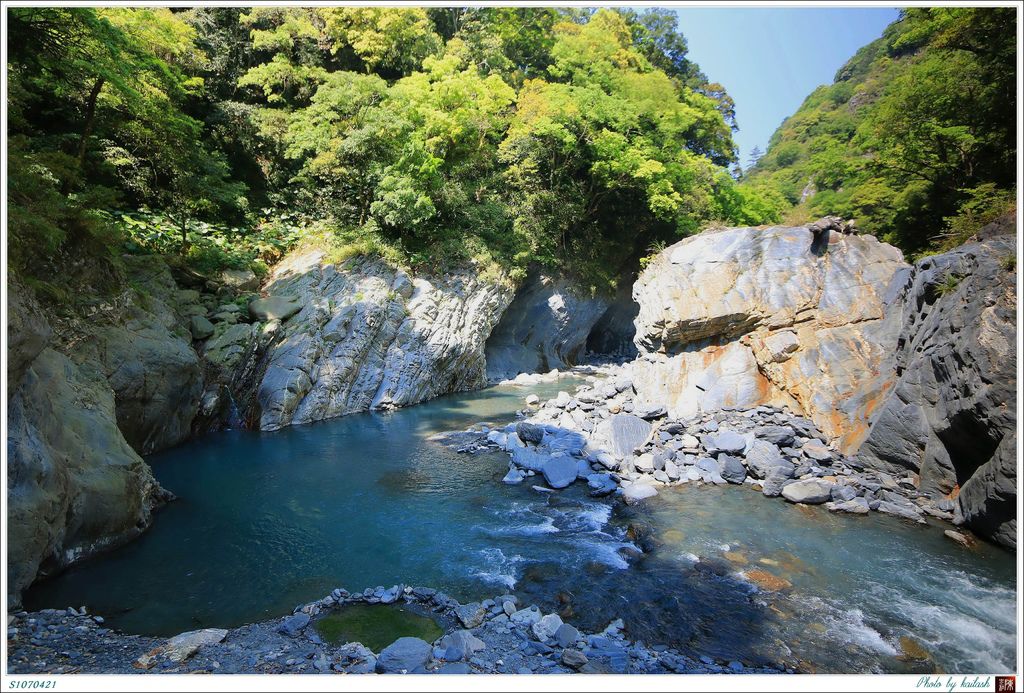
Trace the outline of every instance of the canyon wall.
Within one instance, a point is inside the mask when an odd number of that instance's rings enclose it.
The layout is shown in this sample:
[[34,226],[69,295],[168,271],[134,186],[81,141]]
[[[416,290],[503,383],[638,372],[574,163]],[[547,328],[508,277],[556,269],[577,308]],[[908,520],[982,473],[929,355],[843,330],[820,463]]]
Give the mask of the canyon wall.
[[682,417],[726,407],[785,406],[809,417],[842,453],[854,454],[868,467],[914,474],[922,491],[955,500],[958,518],[980,534],[1015,547],[1016,465],[1016,238],[1006,225],[991,228],[980,241],[907,265],[898,250],[869,236],[814,231],[805,227],[741,228],[714,230],[686,239],[665,250],[643,271],[633,290],[640,309],[636,322],[639,356],[630,369],[638,397]]

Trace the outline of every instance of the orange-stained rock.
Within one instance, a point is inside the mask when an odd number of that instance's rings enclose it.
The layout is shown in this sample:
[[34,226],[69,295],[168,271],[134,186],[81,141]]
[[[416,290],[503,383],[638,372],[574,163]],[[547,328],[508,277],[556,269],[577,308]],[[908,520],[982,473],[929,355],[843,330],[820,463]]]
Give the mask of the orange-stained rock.
[[764,570],[755,568],[744,572],[748,579],[762,589],[770,591],[778,591],[792,587],[791,583],[783,578],[777,576]]

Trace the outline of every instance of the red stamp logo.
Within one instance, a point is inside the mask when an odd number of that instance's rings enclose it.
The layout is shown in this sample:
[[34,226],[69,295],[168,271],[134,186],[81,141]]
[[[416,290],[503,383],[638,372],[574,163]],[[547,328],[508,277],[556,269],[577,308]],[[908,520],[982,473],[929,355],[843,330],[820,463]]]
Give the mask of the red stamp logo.
[[1016,691],[1015,680],[1015,676],[995,676],[995,689],[996,693],[1012,693]]

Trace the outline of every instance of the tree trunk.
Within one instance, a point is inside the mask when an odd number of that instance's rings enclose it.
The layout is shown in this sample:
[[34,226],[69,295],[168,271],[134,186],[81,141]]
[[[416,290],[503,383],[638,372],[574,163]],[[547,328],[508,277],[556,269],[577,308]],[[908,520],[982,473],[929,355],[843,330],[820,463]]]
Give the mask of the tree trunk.
[[99,94],[105,82],[105,78],[101,77],[96,80],[91,90],[86,103],[86,114],[84,126],[80,139],[78,151],[78,167],[81,172],[83,167],[87,149],[87,143],[93,129],[95,117],[96,105]]
[[187,216],[182,215],[179,222],[181,233],[181,255],[186,255],[188,250],[187,227]]

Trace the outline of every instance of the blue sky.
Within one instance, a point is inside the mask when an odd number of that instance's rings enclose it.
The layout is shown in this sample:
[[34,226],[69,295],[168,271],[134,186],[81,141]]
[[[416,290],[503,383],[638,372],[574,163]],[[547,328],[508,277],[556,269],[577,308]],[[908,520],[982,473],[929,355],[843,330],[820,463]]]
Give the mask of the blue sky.
[[689,54],[711,81],[723,84],[736,103],[737,123],[740,129],[735,135],[742,164],[746,167],[749,153],[756,144],[764,151],[771,135],[784,119],[795,111],[807,95],[819,85],[831,83],[837,70],[862,46],[879,37],[886,26],[899,16],[896,8],[776,8],[685,7],[677,9],[681,31],[688,40]]

